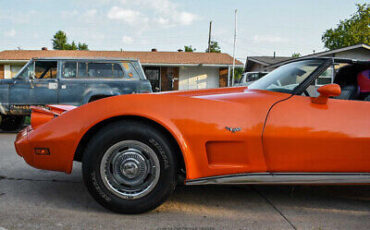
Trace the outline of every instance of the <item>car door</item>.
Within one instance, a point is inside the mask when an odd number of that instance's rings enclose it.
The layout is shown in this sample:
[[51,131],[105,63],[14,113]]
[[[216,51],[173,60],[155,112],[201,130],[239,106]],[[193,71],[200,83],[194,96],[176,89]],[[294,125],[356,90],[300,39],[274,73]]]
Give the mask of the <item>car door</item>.
[[58,104],[58,93],[59,83],[57,78],[58,66],[58,61],[40,60],[35,60],[35,71],[34,78],[31,82],[31,87],[29,99],[31,104],[42,104],[40,105],[49,104]]
[[[267,118],[263,135],[263,144],[267,167],[270,172],[370,172],[370,102],[350,100],[344,100],[329,98],[326,104],[314,104],[312,98],[302,95],[295,95],[287,99],[276,104],[271,108]],[[314,82],[329,82],[327,74],[321,74],[322,79]]]
[[30,81],[27,76],[27,78],[20,78],[14,79],[14,80],[9,86],[9,103],[12,107],[22,105],[29,105],[31,102],[30,97],[31,85]]
[[29,65],[20,76],[24,76],[16,80],[10,88],[9,100],[11,105],[35,105],[54,104],[58,103],[58,91],[57,68],[57,61],[41,61],[37,60],[29,64]]
[[87,70],[87,65],[86,61],[68,60],[62,62],[61,66],[61,70],[59,96],[59,104],[66,104],[78,106],[84,103],[83,102],[84,96],[86,92],[86,82],[88,81]]

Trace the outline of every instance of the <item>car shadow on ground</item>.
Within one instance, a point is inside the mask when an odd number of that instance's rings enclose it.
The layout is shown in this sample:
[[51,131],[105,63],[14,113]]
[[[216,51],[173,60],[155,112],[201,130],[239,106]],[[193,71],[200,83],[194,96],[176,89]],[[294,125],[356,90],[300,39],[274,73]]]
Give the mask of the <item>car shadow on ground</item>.
[[[209,185],[205,186],[178,186],[172,196],[159,208],[151,213],[163,212],[167,213],[176,212],[180,212],[204,215],[212,215],[212,210],[217,209],[225,215],[228,213],[242,212],[247,210],[257,212],[265,210],[261,206],[276,206],[282,209],[294,209],[319,210],[324,212],[325,210],[344,211],[352,211],[370,212],[370,186],[261,186],[257,185],[235,186],[222,186]],[[94,201],[84,186],[82,179],[78,182],[76,176],[73,181],[55,181],[11,180],[5,180],[11,189],[7,191],[0,191],[7,196],[12,196],[18,202],[44,207],[88,211],[92,212],[105,213],[109,212]]]

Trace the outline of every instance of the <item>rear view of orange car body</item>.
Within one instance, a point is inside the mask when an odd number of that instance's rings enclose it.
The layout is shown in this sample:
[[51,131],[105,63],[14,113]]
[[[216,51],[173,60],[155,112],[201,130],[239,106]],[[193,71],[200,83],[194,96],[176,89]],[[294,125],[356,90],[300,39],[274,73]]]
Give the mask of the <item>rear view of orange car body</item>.
[[[75,108],[70,106],[51,106],[47,109],[33,108],[31,126],[19,133],[15,143],[17,152],[29,164],[37,168],[71,173],[73,160],[82,161],[84,181],[90,192],[99,203],[112,210],[123,213],[138,213],[150,210],[161,204],[173,191],[178,176],[184,176],[186,185],[209,184],[303,184],[370,183],[370,96],[361,93],[355,80],[358,74],[369,68],[369,62],[354,62],[350,60],[322,59],[309,59],[290,63],[272,72],[248,87],[201,90],[155,94],[124,95],[104,99]],[[338,62],[342,68],[335,68]]]

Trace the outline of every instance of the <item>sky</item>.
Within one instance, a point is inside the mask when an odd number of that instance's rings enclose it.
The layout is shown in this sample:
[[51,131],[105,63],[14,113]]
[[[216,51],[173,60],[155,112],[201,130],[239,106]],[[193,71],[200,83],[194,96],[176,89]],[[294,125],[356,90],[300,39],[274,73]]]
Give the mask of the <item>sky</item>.
[[234,12],[237,8],[237,34],[236,57],[243,62],[247,56],[273,55],[274,50],[277,56],[291,56],[294,52],[304,55],[325,50],[321,38],[325,30],[336,26],[340,21],[351,16],[356,10],[356,3],[370,3],[363,0],[192,0],[40,0],[0,0],[0,50],[19,49],[39,49],[44,46],[52,49],[52,37],[59,30],[65,31],[70,42],[83,42],[88,44],[90,50],[106,50],[149,51],[153,48],[163,51],[175,51],[187,45],[191,45],[198,52],[204,52],[207,47],[209,23],[212,19],[212,39],[218,42],[222,51],[232,55],[233,51],[234,27]]

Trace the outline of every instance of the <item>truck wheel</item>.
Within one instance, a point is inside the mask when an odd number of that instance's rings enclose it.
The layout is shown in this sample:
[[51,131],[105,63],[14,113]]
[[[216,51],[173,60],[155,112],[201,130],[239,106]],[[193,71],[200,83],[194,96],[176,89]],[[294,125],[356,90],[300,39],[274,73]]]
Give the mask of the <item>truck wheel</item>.
[[101,130],[90,140],[84,153],[82,162],[83,174],[83,178],[89,192],[101,205],[115,212],[129,214],[142,213],[154,209],[164,202],[174,190],[176,183],[176,168],[177,168],[174,149],[167,141],[166,136],[154,128],[137,121],[119,121],[108,125]]
[[2,129],[4,131],[13,131],[21,129],[23,127],[25,118],[24,116],[8,115],[1,115],[2,119],[1,118],[0,129]]

